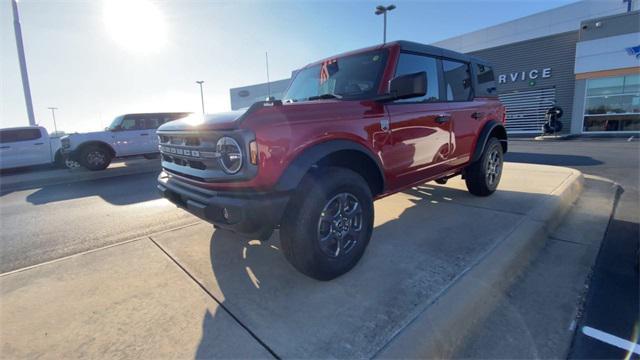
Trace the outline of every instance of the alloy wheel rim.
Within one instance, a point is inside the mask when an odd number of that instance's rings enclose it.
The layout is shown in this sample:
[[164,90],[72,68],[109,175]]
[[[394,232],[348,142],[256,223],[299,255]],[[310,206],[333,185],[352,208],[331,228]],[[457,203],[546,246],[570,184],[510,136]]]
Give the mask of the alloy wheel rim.
[[486,168],[486,179],[489,185],[493,185],[496,183],[501,171],[501,165],[502,161],[498,149],[494,149],[489,153]]
[[323,253],[328,256],[334,258],[340,257],[349,253],[355,246],[359,240],[360,234],[363,228],[363,213],[361,205],[356,197],[350,193],[342,192],[327,201],[320,215],[317,230],[317,235],[320,247]]
[[65,162],[65,166],[70,169],[76,168],[80,166],[81,165],[77,162],[69,159],[66,159]]
[[95,165],[100,165],[104,164],[105,160],[105,157],[103,153],[99,151],[92,151],[87,154],[87,160],[90,164]]

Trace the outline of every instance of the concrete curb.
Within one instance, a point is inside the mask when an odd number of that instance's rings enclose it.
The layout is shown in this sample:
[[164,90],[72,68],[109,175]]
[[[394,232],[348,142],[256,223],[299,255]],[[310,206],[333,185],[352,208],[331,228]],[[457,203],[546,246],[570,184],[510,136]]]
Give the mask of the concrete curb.
[[118,164],[101,171],[91,171],[84,169],[62,169],[38,172],[34,172],[4,176],[0,177],[0,192],[4,193],[12,191],[22,190],[44,186],[92,180],[96,180],[129,175],[147,173],[161,170],[160,162],[151,160],[141,160],[124,165]]
[[491,249],[473,265],[468,268],[421,313],[393,338],[374,356],[380,358],[451,358],[462,343],[471,329],[479,324],[489,315],[512,282],[537,254],[543,246],[549,233],[557,226],[579,196],[583,187],[584,179],[580,171],[572,170],[571,174],[552,192],[551,196],[527,214],[513,232]]
[[542,135],[534,137],[533,140],[538,141],[545,141],[564,140],[571,139],[573,135],[569,134],[566,134],[562,135]]

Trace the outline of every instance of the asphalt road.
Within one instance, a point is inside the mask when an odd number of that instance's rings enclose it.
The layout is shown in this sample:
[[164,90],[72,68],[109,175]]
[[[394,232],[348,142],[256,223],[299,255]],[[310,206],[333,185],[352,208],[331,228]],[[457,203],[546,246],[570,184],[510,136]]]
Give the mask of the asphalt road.
[[[544,142],[515,140],[510,142],[510,151],[505,158],[510,161],[566,166],[578,169],[586,174],[604,177],[619,183],[623,189],[616,209],[608,227],[592,276],[581,319],[577,327],[569,358],[574,359],[588,358],[617,359],[625,358],[626,351],[584,334],[583,327],[589,327],[626,340],[636,339],[640,326],[639,321],[640,317],[638,264],[640,231],[640,142],[620,139],[589,139],[585,140],[553,141]],[[637,354],[630,358],[640,358]]]
[[0,195],[0,226],[2,230],[0,236],[0,273],[6,272],[66,256],[193,223],[199,220],[160,197],[155,188],[157,173],[146,173],[105,179],[47,186],[41,188],[7,193]]

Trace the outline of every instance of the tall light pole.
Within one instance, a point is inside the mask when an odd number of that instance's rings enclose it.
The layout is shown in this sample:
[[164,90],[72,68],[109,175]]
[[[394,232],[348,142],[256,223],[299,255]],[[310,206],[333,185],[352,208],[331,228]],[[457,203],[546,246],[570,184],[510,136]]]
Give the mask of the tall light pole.
[[29,125],[34,126],[36,125],[35,120],[30,89],[29,83],[26,63],[23,44],[21,28],[18,11],[17,0],[11,0],[13,12],[14,30],[18,55],[21,74],[24,94],[28,117]]
[[384,18],[383,39],[383,44],[386,43],[386,38],[387,18],[387,13],[392,10],[396,8],[396,6],[392,4],[390,5],[385,7],[385,6],[380,5],[376,7],[375,15],[380,15],[382,14]]
[[58,134],[57,133],[57,127],[55,115],[55,110],[59,109],[56,107],[48,107],[49,110],[51,110],[52,116],[54,127],[54,133]]
[[205,114],[204,96],[203,95],[203,85],[204,81],[196,81],[197,85],[198,83],[200,87],[201,99],[202,109],[202,113]]

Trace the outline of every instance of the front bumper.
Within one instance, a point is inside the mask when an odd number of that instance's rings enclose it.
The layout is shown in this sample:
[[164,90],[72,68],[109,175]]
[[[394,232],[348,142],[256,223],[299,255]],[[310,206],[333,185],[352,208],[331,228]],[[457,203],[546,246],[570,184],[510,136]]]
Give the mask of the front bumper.
[[201,188],[185,182],[163,171],[159,176],[157,187],[162,196],[166,198],[178,206],[187,210],[193,214],[218,226],[235,232],[247,235],[261,235],[274,229],[279,223],[289,199],[289,193],[270,193],[215,191]]

